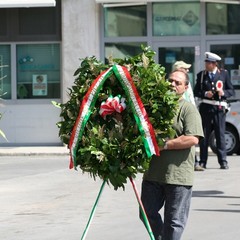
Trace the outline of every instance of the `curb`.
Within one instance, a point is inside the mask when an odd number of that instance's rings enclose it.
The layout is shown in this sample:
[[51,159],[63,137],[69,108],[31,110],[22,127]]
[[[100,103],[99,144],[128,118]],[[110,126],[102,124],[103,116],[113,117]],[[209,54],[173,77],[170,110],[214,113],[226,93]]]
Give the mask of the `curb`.
[[[68,148],[64,146],[65,147],[8,147],[0,148],[0,157],[5,156],[69,156],[69,150]],[[209,148],[208,154],[209,156],[213,156],[217,154],[214,154]],[[196,155],[199,156],[199,149],[196,149]]]
[[43,156],[52,156],[69,155],[69,149],[66,148],[68,147],[3,147],[5,148],[0,148],[0,156],[38,156],[36,155]]
[[31,152],[27,153],[0,153],[0,157],[5,156],[65,156],[63,155],[67,156],[70,154],[68,153],[36,153]]

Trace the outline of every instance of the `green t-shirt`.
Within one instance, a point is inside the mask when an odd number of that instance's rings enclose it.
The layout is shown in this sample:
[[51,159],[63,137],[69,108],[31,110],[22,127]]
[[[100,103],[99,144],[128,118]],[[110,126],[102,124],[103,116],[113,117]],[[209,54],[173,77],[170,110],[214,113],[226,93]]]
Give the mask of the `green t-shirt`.
[[[160,156],[154,156],[152,157],[148,171],[145,172],[144,177],[145,180],[154,181],[161,183],[191,186],[193,185],[194,172],[195,154],[195,145],[187,149],[175,150],[165,150],[160,152]],[[176,137],[183,135],[196,136],[203,137],[202,123],[200,115],[197,109],[193,104],[188,102],[185,100],[181,100],[179,103],[179,110],[174,119],[173,127],[176,132]]]

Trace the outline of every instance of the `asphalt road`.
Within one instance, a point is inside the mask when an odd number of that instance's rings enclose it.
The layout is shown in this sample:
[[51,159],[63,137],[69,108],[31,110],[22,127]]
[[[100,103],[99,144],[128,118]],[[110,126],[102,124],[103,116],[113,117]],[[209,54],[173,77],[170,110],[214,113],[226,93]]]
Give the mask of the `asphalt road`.
[[[73,170],[68,169],[69,156],[0,156],[0,240],[80,240],[87,223],[91,211],[102,183],[99,179],[95,181],[86,174]],[[196,172],[195,182],[189,219],[182,240],[240,240],[240,229],[239,225],[240,217],[240,156],[234,156],[228,157],[230,170],[220,170],[215,156],[210,156],[209,160],[208,169],[203,172]],[[128,183],[125,190],[114,191],[112,187],[106,185],[103,191],[93,219],[90,225],[86,240],[145,240],[150,238],[138,217],[138,204],[131,184]],[[135,180],[140,193],[141,174]]]

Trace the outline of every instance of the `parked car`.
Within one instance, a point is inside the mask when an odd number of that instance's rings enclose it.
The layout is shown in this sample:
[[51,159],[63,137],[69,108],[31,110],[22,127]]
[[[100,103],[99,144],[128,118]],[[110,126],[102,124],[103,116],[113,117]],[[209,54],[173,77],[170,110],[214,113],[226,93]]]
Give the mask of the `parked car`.
[[[227,114],[226,119],[226,124],[225,137],[226,145],[227,155],[238,154],[239,156],[240,152],[240,105],[240,101],[230,102],[230,110]],[[210,134],[209,145],[211,149],[215,154],[216,152],[216,141],[214,131]]]

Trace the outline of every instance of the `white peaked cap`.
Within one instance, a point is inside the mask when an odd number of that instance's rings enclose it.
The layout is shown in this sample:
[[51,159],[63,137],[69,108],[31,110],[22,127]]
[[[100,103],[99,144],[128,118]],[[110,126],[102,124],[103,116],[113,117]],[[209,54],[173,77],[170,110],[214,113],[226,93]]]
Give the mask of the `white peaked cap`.
[[221,59],[221,57],[214,53],[209,52],[205,52],[205,61],[216,62],[216,61],[220,61]]

